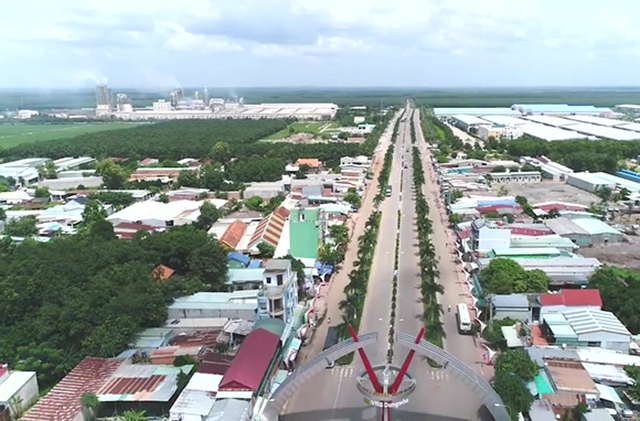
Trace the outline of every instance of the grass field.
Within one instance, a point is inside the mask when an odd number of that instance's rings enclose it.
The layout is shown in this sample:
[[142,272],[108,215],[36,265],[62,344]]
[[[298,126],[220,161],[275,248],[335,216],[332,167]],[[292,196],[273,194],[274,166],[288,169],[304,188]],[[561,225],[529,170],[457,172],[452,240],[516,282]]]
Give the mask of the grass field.
[[24,143],[45,141],[72,137],[88,133],[111,130],[135,127],[136,124],[128,123],[99,123],[95,124],[42,125],[40,125],[0,124],[0,148],[9,148]]
[[436,130],[438,135],[441,141],[445,139],[445,134],[443,130],[440,127],[436,126],[435,127],[435,131]]
[[320,134],[325,132],[329,133],[336,130],[339,126],[337,122],[294,122],[284,129],[268,137],[266,140],[275,140],[284,139],[290,136],[290,129],[292,128],[297,133],[303,133]]

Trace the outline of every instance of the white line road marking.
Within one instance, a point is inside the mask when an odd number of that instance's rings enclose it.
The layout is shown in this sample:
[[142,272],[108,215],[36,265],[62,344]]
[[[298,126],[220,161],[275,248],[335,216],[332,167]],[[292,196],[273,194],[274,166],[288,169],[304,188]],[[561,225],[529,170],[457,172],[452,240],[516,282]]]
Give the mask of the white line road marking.
[[336,408],[337,408],[338,402],[338,401],[340,394],[341,385],[343,377],[341,375],[340,377],[337,388],[336,395],[334,401],[333,409],[332,414],[332,418],[334,417]]

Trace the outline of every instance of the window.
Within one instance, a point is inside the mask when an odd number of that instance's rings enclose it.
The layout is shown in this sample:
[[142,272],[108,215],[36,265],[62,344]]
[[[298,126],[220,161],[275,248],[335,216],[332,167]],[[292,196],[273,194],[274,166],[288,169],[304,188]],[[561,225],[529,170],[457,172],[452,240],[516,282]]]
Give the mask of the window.
[[588,347],[601,347],[601,342],[588,342]]
[[278,274],[277,277],[277,285],[282,285],[283,283],[283,276],[282,274]]
[[269,284],[271,283],[271,277],[266,277],[266,283]]
[[267,302],[263,300],[261,301],[260,302],[260,310],[267,311]]

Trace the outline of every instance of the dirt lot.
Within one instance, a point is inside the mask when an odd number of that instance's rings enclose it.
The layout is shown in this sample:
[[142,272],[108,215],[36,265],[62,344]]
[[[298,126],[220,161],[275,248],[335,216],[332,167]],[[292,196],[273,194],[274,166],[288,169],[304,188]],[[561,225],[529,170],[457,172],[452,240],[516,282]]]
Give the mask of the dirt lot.
[[611,265],[635,269],[640,269],[640,237],[636,236],[628,236],[629,243],[622,242],[618,244],[600,245],[589,248],[580,248],[577,252],[584,257],[591,257],[599,259],[603,263]]
[[[597,196],[562,182],[553,182],[548,182],[523,184],[505,184],[509,196],[525,196],[530,204],[552,201],[557,201],[569,203],[574,203],[587,206],[595,202],[601,201]],[[500,185],[497,184],[493,186],[496,192]]]

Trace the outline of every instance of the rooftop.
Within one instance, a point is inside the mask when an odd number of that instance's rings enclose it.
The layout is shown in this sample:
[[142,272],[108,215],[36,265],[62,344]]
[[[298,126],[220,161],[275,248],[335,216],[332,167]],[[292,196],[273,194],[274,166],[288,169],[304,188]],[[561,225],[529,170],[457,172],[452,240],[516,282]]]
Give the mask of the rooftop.
[[291,266],[291,261],[287,259],[271,259],[266,262],[264,266],[266,271],[283,271],[288,270]]
[[274,318],[264,318],[266,319],[261,319],[255,322],[251,331],[255,331],[259,329],[264,329],[270,332],[279,337],[281,337],[286,328],[285,323],[281,320]]
[[96,393],[104,383],[122,364],[124,360],[88,357],[81,362],[68,374],[46,395],[37,402],[21,419],[25,421],[41,421],[45,420],[68,421],[74,421],[81,410],[80,398],[85,393]]
[[[10,402],[13,396],[23,388],[23,386],[33,378],[36,377],[37,373],[32,371],[13,371],[2,381],[0,381],[0,402]],[[4,370],[0,364],[0,379],[2,376],[2,371]]]
[[549,359],[545,361],[547,370],[554,385],[556,390],[560,392],[568,392],[578,394],[598,394],[598,391],[588,372],[582,366],[579,362],[573,362]]
[[266,242],[274,247],[277,247],[287,218],[290,212],[285,207],[280,207],[273,212],[262,219],[258,225],[249,242],[248,247],[252,248],[262,241]]
[[600,292],[595,289],[562,289],[559,293],[551,294],[540,294],[540,301],[543,306],[551,306],[560,305],[577,307],[580,306],[585,306],[602,307],[602,302]]
[[280,336],[274,334],[264,329],[257,329],[252,332],[246,337],[229,369],[220,384],[220,390],[237,390],[244,391],[248,390],[257,392],[263,380],[280,345]]
[[223,235],[219,238],[219,242],[223,245],[235,250],[240,242],[249,225],[239,219],[230,224],[227,228]]
[[578,309],[564,312],[562,313],[570,324],[574,331],[579,335],[598,332],[607,332],[631,337],[631,333],[620,321],[617,317],[610,312],[592,309]]

